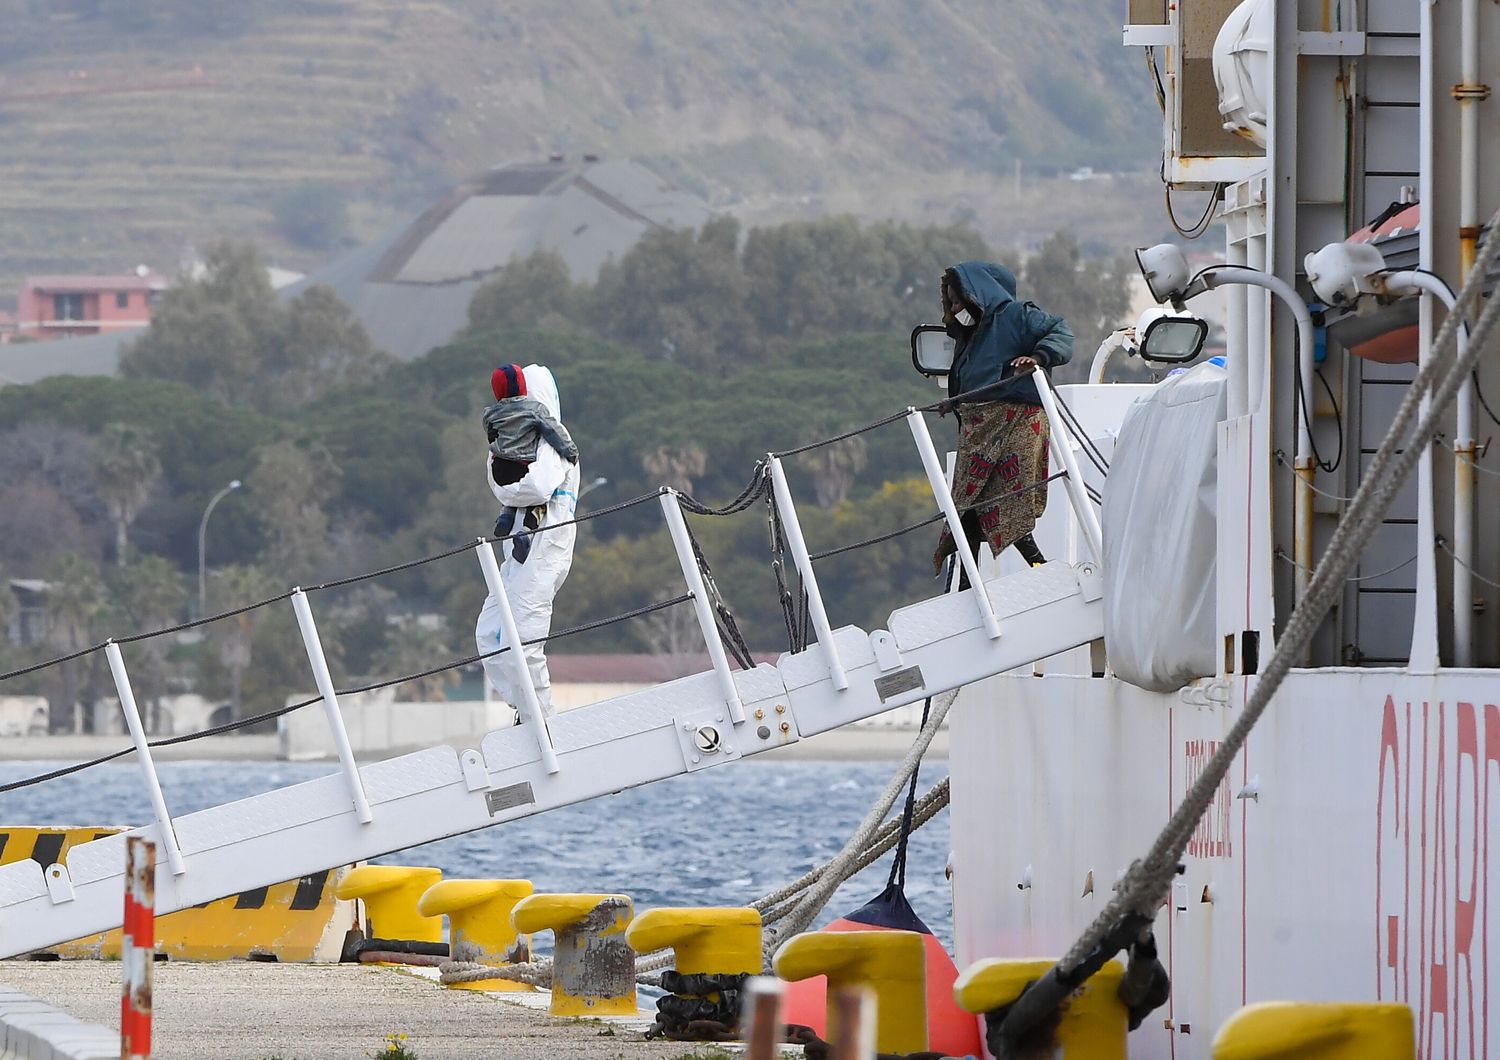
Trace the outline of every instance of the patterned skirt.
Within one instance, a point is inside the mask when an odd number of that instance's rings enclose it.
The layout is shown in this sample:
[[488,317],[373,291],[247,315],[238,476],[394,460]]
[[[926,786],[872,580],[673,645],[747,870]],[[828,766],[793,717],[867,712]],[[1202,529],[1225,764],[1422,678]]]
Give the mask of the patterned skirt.
[[[952,496],[961,515],[970,510],[975,512],[980,529],[995,555],[1032,531],[1046,504],[1046,481],[1049,464],[1049,425],[1042,407],[1016,402],[992,402],[963,406]],[[934,559],[934,571],[939,573],[945,560],[957,550],[950,532],[944,527]]]

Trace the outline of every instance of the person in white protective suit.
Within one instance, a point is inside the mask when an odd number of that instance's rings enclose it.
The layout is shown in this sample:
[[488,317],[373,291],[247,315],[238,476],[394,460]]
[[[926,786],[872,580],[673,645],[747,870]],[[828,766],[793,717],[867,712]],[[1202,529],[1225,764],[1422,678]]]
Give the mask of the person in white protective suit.
[[[501,575],[522,643],[549,636],[554,597],[569,573],[576,536],[575,516],[580,473],[577,461],[570,462],[547,438],[556,438],[561,418],[557,385],[549,368],[534,364],[523,367],[508,364],[492,373],[492,389],[499,404],[510,398],[535,398],[552,418],[553,431],[543,431],[536,442],[534,459],[516,461],[495,455],[493,443],[486,459],[486,481],[503,509],[496,526],[496,536],[519,535],[502,543]],[[487,679],[498,694],[519,711],[523,701],[510,651],[483,659]],[[476,624],[476,643],[479,653],[490,653],[505,645],[498,597],[489,594]],[[542,643],[527,644],[523,651],[539,703],[545,716],[551,716],[550,677]],[[562,522],[570,525],[535,532]]]
[[1106,336],[1099,346],[1092,362],[1088,382],[1092,384],[1102,383],[1107,369],[1118,354],[1122,353],[1127,357],[1134,358],[1139,356],[1139,345],[1148,327],[1154,320],[1170,316],[1193,317],[1190,313],[1172,313],[1163,307],[1148,307],[1140,316],[1134,326],[1117,330]]

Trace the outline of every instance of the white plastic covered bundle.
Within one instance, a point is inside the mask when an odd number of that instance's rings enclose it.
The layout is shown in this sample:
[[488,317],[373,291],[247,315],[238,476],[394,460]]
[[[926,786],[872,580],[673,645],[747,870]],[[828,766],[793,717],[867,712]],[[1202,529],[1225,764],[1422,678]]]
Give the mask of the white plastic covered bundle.
[[1117,677],[1148,690],[1167,693],[1217,671],[1215,590],[1217,541],[1216,537],[1217,425],[1226,415],[1226,372],[1216,364],[1206,363],[1164,381],[1130,407],[1122,425],[1103,492],[1104,596],[1104,635],[1109,661]]

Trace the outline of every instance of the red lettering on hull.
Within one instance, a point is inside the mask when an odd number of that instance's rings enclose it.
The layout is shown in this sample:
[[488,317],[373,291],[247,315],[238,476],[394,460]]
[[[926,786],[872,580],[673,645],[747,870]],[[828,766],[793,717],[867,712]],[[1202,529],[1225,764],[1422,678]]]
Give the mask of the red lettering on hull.
[[1475,1060],[1486,1055],[1490,986],[1488,971],[1489,891],[1485,867],[1489,862],[1489,833],[1500,796],[1500,706],[1466,703],[1397,703],[1387,696],[1382,715],[1376,801],[1375,962],[1377,998],[1411,1004],[1416,1018],[1419,1054],[1427,1060]]

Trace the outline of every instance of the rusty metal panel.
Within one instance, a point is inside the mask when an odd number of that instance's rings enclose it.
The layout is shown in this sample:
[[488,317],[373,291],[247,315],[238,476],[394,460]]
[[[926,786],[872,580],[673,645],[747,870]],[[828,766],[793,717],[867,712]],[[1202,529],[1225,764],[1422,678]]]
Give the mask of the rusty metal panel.
[[1212,50],[1218,31],[1229,14],[1238,6],[1239,0],[1196,0],[1178,7],[1181,45],[1179,63],[1180,155],[1198,157],[1238,157],[1260,155],[1262,150],[1249,141],[1223,129],[1222,119],[1218,109],[1218,94],[1212,68]]
[[1127,9],[1128,23],[1132,25],[1165,25],[1168,21],[1168,9],[1167,0],[1128,0]]

